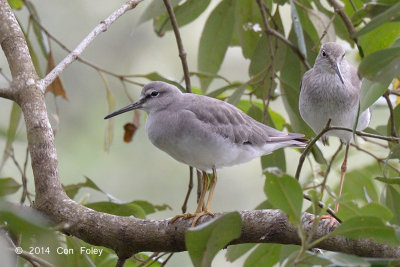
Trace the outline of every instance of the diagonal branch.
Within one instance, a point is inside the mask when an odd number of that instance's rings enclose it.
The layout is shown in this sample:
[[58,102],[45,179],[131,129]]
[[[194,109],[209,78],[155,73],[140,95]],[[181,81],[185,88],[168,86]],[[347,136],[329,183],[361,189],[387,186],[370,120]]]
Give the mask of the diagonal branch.
[[356,30],[352,23],[351,19],[348,17],[343,7],[335,0],[327,0],[329,3],[334,9],[335,13],[337,13],[342,19],[349,33],[350,37],[355,43],[357,45],[361,58],[362,56],[363,59],[364,55],[362,48],[358,45],[358,41],[357,37],[353,37],[356,32]]
[[169,15],[175,36],[179,52],[179,56],[181,60],[183,70],[184,74],[185,83],[186,87],[186,91],[191,94],[191,86],[189,70],[186,58],[186,53],[184,49],[182,40],[180,35],[179,28],[173,8],[169,0],[163,0],[166,8]]
[[11,87],[6,87],[8,88],[0,88],[0,97],[2,98],[11,99],[9,100],[14,100],[14,96],[15,92],[13,91]]
[[311,67],[303,55],[298,48],[283,35],[281,33],[274,29],[269,26],[266,16],[266,10],[268,9],[266,5],[263,1],[259,0],[256,1],[259,6],[261,13],[264,26],[264,30],[266,35],[272,35],[276,37],[276,38],[280,40],[290,48],[292,49],[294,53],[298,56],[300,60],[304,65],[307,69],[310,69]]
[[125,13],[130,10],[136,7],[142,0],[129,0],[115,11],[108,17],[95,27],[68,56],[63,59],[55,68],[42,79],[38,83],[38,85],[41,89],[43,93],[49,85],[61,74],[63,70],[75,60],[97,36],[106,31],[111,25],[114,22]]

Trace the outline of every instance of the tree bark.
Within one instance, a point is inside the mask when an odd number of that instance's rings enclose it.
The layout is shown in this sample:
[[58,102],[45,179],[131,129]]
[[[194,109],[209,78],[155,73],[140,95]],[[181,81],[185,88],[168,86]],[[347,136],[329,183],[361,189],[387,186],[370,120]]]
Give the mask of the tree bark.
[[[68,198],[61,185],[59,178],[57,156],[53,133],[47,113],[44,92],[38,82],[38,77],[31,59],[27,45],[18,23],[6,0],[0,0],[0,42],[9,64],[13,79],[10,88],[0,90],[0,96],[15,100],[20,105],[24,116],[35,184],[36,195],[34,208],[47,216],[56,224],[61,225],[61,230],[94,245],[104,246],[115,250],[120,259],[125,259],[140,251],[159,251],[172,252],[185,250],[185,232],[190,226],[192,220],[179,220],[172,224],[167,219],[161,220],[147,220],[130,217],[120,217],[95,211],[83,206]],[[300,244],[297,229],[290,224],[285,214],[278,210],[239,211],[242,218],[242,235],[230,244],[249,243],[265,243]],[[345,252],[361,256],[376,257],[400,257],[400,248],[393,248],[368,240],[352,240],[342,237],[334,237],[322,241],[318,246],[323,249]],[[313,235],[314,239],[329,233],[328,221],[320,222]],[[304,213],[302,219],[304,229],[311,235],[313,214]],[[211,216],[205,216],[199,220],[199,224],[212,220]],[[216,218],[222,214],[215,214]]]

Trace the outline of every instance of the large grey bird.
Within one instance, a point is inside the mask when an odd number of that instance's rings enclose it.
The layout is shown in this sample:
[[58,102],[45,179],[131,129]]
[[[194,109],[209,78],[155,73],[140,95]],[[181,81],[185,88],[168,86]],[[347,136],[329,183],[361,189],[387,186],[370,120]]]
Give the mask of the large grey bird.
[[[178,161],[201,170],[203,174],[203,190],[195,214],[185,215],[184,218],[196,217],[191,225],[195,225],[198,219],[205,214],[212,214],[209,210],[212,197],[217,180],[216,169],[239,164],[249,161],[253,158],[268,154],[277,149],[290,146],[295,147],[305,147],[305,139],[303,134],[282,132],[258,122],[234,106],[223,101],[209,97],[190,93],[183,93],[176,87],[170,84],[162,82],[151,82],[144,86],[138,101],[112,113],[104,118],[107,119],[122,113],[135,109],[141,109],[147,112],[146,131],[151,143]],[[204,211],[203,204],[209,182],[206,172],[213,172],[213,177],[209,195]],[[172,221],[179,217],[184,215],[178,215]]]
[[[304,74],[300,88],[299,108],[301,116],[304,120],[313,130],[317,134],[321,132],[330,118],[331,120],[331,126],[339,126],[353,129],[356,122],[359,104],[361,87],[361,80],[357,73],[357,69],[348,63],[345,57],[345,51],[342,46],[336,43],[330,42],[322,45],[313,67]],[[341,169],[341,176],[338,197],[341,196],[342,189],[347,166],[348,149],[353,136],[352,132],[341,130],[333,130],[326,133],[323,140],[328,136],[337,136],[346,145],[345,156]],[[371,116],[371,112],[369,108],[359,114],[356,130],[364,130],[369,124]],[[335,207],[336,213],[339,208],[338,202]]]

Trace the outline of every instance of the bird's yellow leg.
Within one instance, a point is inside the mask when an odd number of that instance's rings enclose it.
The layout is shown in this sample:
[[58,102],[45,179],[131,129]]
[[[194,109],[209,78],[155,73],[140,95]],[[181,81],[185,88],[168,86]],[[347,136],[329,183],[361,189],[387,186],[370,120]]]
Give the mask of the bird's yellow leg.
[[[217,179],[217,174],[215,168],[213,168],[213,178],[210,190],[207,201],[206,205],[205,210],[202,211],[198,213],[196,210],[194,221],[193,219],[192,226],[195,226],[197,222],[201,217],[205,215],[209,215],[213,216],[214,214],[210,212],[210,208],[211,202],[216,185]],[[207,188],[206,186],[205,190],[207,190],[208,185],[207,183]],[[204,188],[203,187],[203,192],[204,190]],[[201,207],[202,209],[202,206]]]
[[[197,216],[197,215],[202,213],[203,209],[204,202],[205,196],[206,193],[208,188],[209,182],[208,176],[207,176],[206,172],[203,171],[203,176],[202,174],[203,179],[203,183],[202,190],[198,204],[197,208],[194,214],[190,213],[183,214],[179,214],[170,219],[170,223],[171,223],[175,222],[178,218],[189,219]],[[194,226],[198,219],[196,220],[195,218],[195,223],[193,224],[192,222],[192,226]]]
[[217,181],[217,174],[215,168],[213,168],[213,178],[210,190],[207,201],[206,205],[205,212],[210,213],[210,208],[211,202],[216,185]]

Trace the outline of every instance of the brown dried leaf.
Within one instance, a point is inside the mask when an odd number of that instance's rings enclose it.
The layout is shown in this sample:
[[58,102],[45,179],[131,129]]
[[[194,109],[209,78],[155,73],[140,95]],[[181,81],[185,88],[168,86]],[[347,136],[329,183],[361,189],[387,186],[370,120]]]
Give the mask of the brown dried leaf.
[[[61,81],[60,77],[57,77],[52,84],[49,85],[46,90],[46,94],[47,92],[51,92],[56,96],[60,96],[67,100],[66,92],[65,91]],[[55,67],[55,63],[51,50],[48,54],[48,63],[46,73],[47,74]]]
[[130,122],[124,125],[124,131],[125,129],[123,140],[124,138],[124,142],[128,143],[132,141],[134,133],[136,132],[137,128],[138,127],[134,124]]

